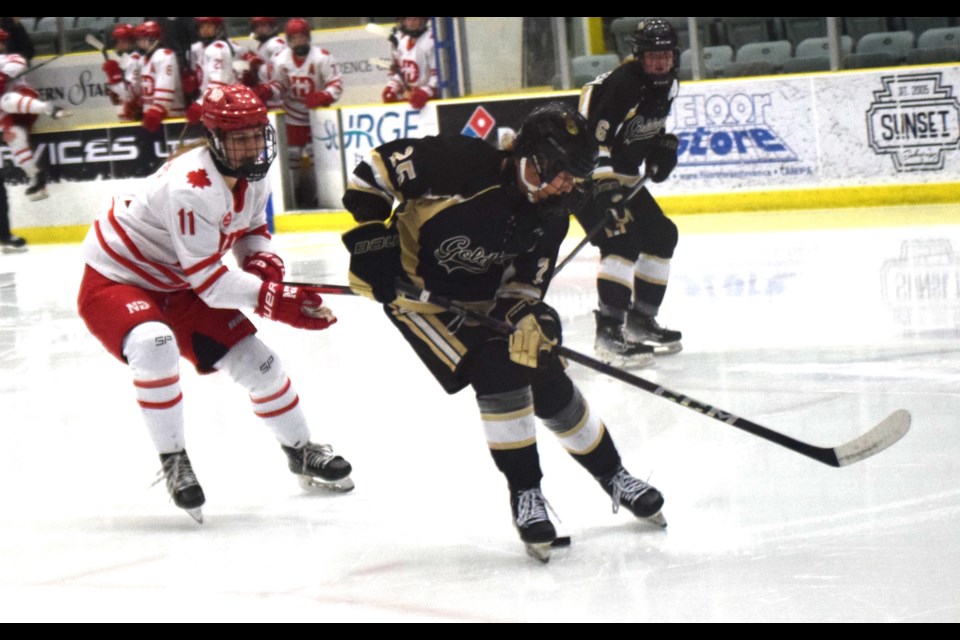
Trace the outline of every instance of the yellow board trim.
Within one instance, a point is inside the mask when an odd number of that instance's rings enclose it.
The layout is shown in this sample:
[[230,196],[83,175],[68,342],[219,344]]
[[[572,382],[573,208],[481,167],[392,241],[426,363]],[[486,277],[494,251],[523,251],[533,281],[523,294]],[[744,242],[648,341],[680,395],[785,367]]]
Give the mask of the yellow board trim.
[[[682,233],[701,233],[870,227],[885,226],[919,226],[937,224],[960,224],[960,216],[955,205],[960,203],[960,182],[948,183],[855,187],[714,194],[691,196],[659,196],[657,201],[678,225]],[[347,211],[330,210],[323,212],[303,212],[278,215],[274,220],[276,233],[345,231],[357,225]],[[13,232],[25,238],[31,244],[80,243],[86,235],[90,225],[31,227],[14,228]],[[925,206],[925,210],[883,214],[863,207],[903,207],[908,205]],[[579,225],[573,223],[570,233],[583,235]]]
[[608,53],[606,47],[603,32],[602,18],[598,17],[586,17],[582,19],[587,20],[587,29],[588,39],[587,46],[589,54],[601,54]]

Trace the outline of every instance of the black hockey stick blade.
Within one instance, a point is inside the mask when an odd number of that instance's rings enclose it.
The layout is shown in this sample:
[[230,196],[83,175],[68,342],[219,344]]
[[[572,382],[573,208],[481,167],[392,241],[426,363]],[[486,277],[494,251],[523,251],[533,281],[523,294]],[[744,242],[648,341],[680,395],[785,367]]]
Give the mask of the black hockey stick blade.
[[[554,349],[558,354],[572,361],[714,419],[762,438],[830,466],[840,467],[849,465],[872,456],[889,447],[905,435],[909,429],[912,416],[905,410],[898,410],[864,434],[845,444],[835,447],[819,447],[796,439],[725,411],[676,392],[563,346],[559,346]],[[505,335],[513,333],[513,327],[509,324],[462,306],[398,278],[396,282],[397,291],[409,297],[453,311]]]

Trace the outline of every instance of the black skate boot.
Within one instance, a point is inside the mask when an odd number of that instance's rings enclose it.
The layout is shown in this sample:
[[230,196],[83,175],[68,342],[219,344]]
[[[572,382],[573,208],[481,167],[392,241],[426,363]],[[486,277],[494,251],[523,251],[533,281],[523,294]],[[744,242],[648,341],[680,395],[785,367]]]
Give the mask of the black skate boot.
[[0,239],[0,248],[3,252],[7,253],[22,252],[26,251],[26,240],[12,234]]
[[32,201],[38,201],[50,197],[46,190],[47,179],[44,171],[40,170],[33,179],[25,192],[28,199]]
[[349,476],[352,470],[350,463],[340,456],[334,454],[331,446],[326,444],[317,444],[309,442],[301,448],[294,448],[280,445],[287,457],[290,471],[298,476],[301,486],[308,491],[319,488],[345,492],[352,490],[355,485]]
[[602,360],[614,366],[629,368],[637,368],[647,366],[653,363],[653,347],[628,341],[624,336],[622,324],[617,318],[602,315],[599,311],[595,311],[597,330],[595,344],[595,351]]
[[662,355],[676,353],[682,350],[681,340],[683,336],[681,332],[661,327],[653,316],[648,315],[636,309],[630,309],[624,328],[624,336],[632,342],[643,344],[652,347],[655,353]]
[[551,545],[557,538],[556,530],[549,518],[547,511],[548,504],[539,488],[511,491],[511,506],[515,525],[526,548],[528,554],[544,563],[549,562]]
[[598,479],[602,487],[613,499],[612,508],[614,513],[618,512],[620,505],[627,507],[636,517],[646,519],[661,527],[666,527],[667,523],[661,511],[664,501],[662,494],[654,487],[632,476],[621,466],[612,474]]
[[185,450],[179,452],[164,454],[160,454],[162,469],[168,491],[176,506],[184,510],[199,523],[203,523],[201,508],[205,501],[205,496],[193,470],[187,454]]

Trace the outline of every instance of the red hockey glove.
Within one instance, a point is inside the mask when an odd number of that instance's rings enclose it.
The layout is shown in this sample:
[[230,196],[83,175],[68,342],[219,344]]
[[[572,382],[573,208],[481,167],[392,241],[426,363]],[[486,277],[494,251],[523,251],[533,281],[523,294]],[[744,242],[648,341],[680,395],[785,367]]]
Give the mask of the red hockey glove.
[[181,76],[182,88],[184,95],[189,96],[196,93],[200,87],[196,73],[191,71],[187,71]]
[[185,113],[186,120],[190,126],[195,125],[200,122],[202,115],[202,106],[198,103],[195,102],[190,104]]
[[423,89],[424,88],[416,87],[412,92],[409,98],[409,103],[411,107],[417,110],[421,110],[424,107],[431,97],[430,93]]
[[144,112],[142,125],[152,133],[159,131],[163,120],[166,114],[166,110],[162,107],[152,105]]
[[305,98],[305,103],[308,108],[326,107],[334,102],[334,97],[329,93],[325,91],[316,91],[308,94]]
[[386,87],[382,93],[382,99],[384,103],[395,103],[400,101],[397,95],[394,90],[390,87]]
[[273,98],[273,90],[270,85],[266,84],[257,84],[252,88],[262,102],[267,103]]
[[108,79],[108,83],[113,84],[120,83],[123,79],[123,73],[117,60],[108,60],[103,63],[102,68]]
[[263,317],[307,330],[319,330],[327,328],[338,320],[330,310],[322,305],[322,299],[316,287],[284,285],[280,282],[264,282],[261,288],[255,313]]
[[243,261],[243,270],[254,275],[265,281],[282,281],[285,274],[285,267],[284,262],[278,255],[265,252],[257,252],[246,257]]

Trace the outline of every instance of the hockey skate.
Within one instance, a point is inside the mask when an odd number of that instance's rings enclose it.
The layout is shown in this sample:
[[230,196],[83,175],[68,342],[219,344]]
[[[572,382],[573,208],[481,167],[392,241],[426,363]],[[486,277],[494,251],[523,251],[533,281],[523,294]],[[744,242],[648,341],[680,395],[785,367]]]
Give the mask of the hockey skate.
[[654,352],[659,355],[673,354],[682,350],[681,340],[682,336],[681,332],[661,327],[653,316],[647,315],[636,309],[631,309],[628,314],[624,329],[624,335],[629,341],[646,345],[652,347]]
[[653,364],[653,347],[643,344],[631,342],[625,338],[621,322],[616,318],[602,315],[599,311],[595,311],[597,330],[595,344],[595,351],[603,361],[614,366],[626,368],[639,368]]
[[164,454],[160,454],[163,474],[167,489],[176,506],[184,510],[199,523],[203,522],[201,507],[205,502],[205,496],[193,470],[187,454],[185,450],[179,452]]
[[0,239],[0,249],[5,253],[11,253],[24,252],[27,250],[26,245],[26,240],[12,234]]
[[355,485],[349,476],[352,470],[350,463],[340,456],[334,454],[331,445],[308,443],[299,449],[280,445],[288,459],[288,465],[291,472],[297,475],[301,487],[309,492],[319,489],[347,492],[353,489]]
[[629,509],[636,517],[648,520],[659,527],[667,527],[667,522],[661,511],[664,501],[662,494],[654,487],[632,476],[621,466],[612,474],[598,479],[602,487],[612,499],[612,511],[617,513],[621,505]]
[[547,511],[548,504],[539,488],[511,491],[511,507],[514,518],[514,522],[529,555],[544,563],[549,561],[551,548],[557,537],[556,530],[549,518]]
[[40,170],[33,178],[25,193],[28,199],[28,200],[35,201],[41,200],[49,197],[46,187],[47,180],[45,172]]

